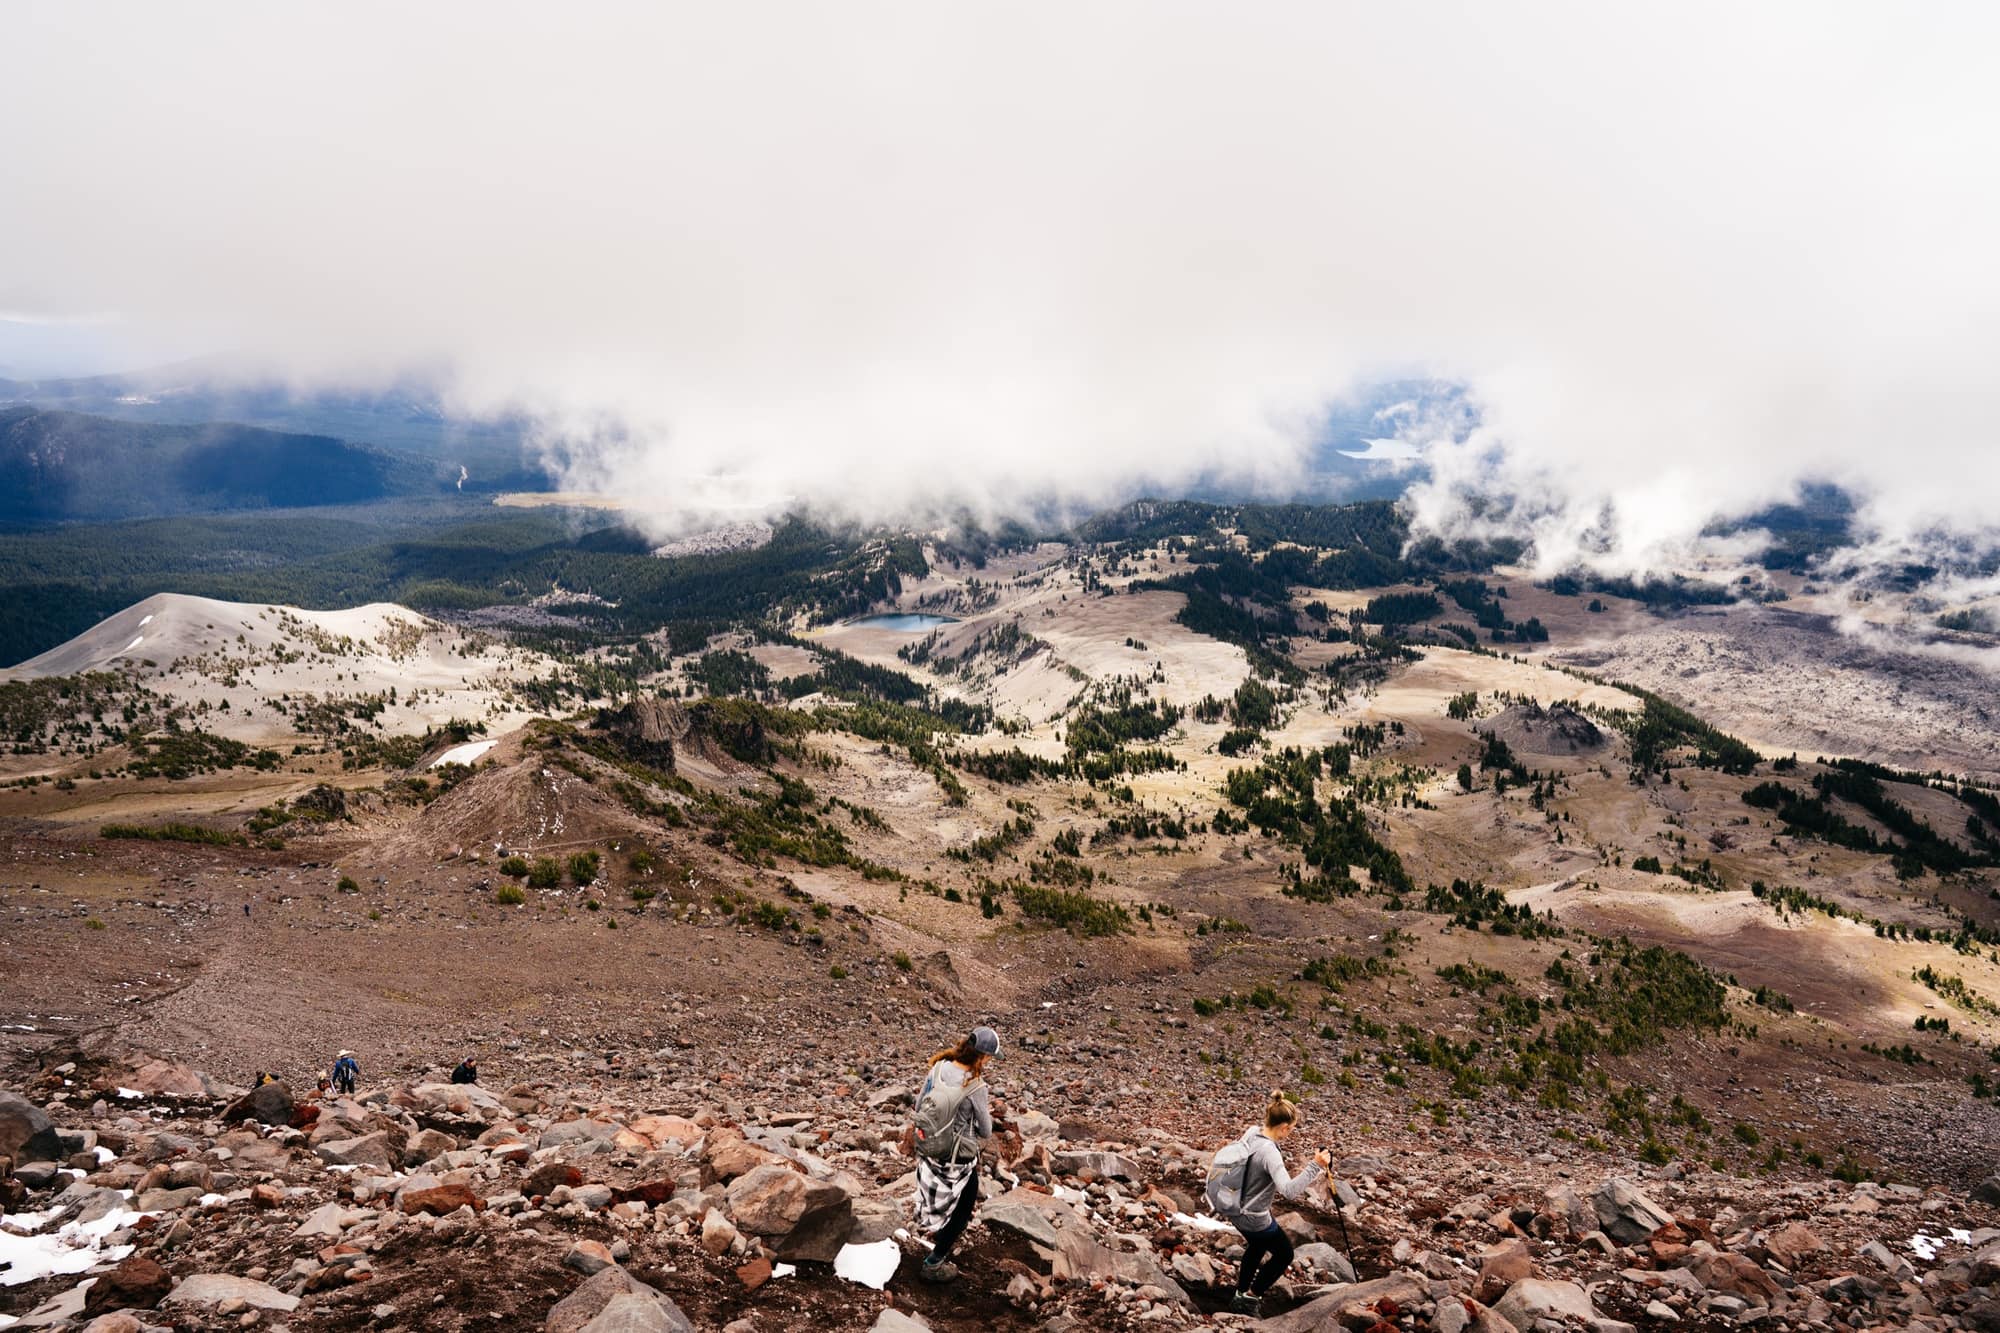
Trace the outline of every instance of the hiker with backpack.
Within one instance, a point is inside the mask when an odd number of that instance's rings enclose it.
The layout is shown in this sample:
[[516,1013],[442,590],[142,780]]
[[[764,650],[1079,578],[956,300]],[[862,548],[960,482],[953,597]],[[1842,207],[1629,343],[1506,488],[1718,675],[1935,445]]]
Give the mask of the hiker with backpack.
[[1279,1090],[1272,1091],[1263,1124],[1247,1130],[1242,1137],[1221,1149],[1211,1163],[1206,1190],[1207,1202],[1216,1215],[1235,1226],[1246,1241],[1229,1310],[1235,1313],[1261,1315],[1262,1296],[1282,1277],[1293,1259],[1293,1246],[1270,1212],[1274,1198],[1296,1199],[1330,1166],[1330,1154],[1321,1149],[1299,1176],[1288,1174],[1280,1146],[1299,1123],[1299,1108]]
[[992,1028],[980,1025],[955,1047],[934,1054],[913,1113],[911,1144],[916,1161],[917,1187],[916,1225],[932,1232],[931,1251],[920,1266],[920,1275],[926,1282],[950,1282],[959,1275],[949,1256],[971,1220],[979,1198],[978,1176],[981,1144],[995,1133],[989,1094],[983,1075],[988,1062],[1000,1054],[999,1038]]
[[355,1090],[359,1073],[358,1064],[350,1052],[344,1049],[339,1052],[330,1072],[330,1081],[334,1091],[343,1095],[351,1095]]

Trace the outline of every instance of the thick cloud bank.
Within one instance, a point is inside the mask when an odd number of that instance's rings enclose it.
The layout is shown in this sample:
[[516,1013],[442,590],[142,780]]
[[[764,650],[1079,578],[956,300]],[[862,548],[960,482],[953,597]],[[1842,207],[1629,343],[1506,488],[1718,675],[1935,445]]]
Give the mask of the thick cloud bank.
[[1883,534],[1984,527],[1998,502],[2000,86],[1989,74],[2000,12],[1982,5],[1189,5],[1134,4],[592,6],[15,4],[0,12],[10,69],[0,97],[0,309],[47,320],[109,311],[160,346],[233,347],[306,383],[358,382],[440,367],[463,410],[533,412],[577,485],[612,490],[666,512],[763,509],[794,496],[865,517],[965,503],[987,513],[1053,498],[1076,504],[1203,474],[1277,488],[1297,474],[1330,399],[1370,377],[1429,374],[1465,383],[1483,424],[1442,437],[1403,422],[1435,473],[1414,498],[1433,526],[1466,526],[1468,492],[1502,489],[1552,561],[1575,551],[1640,568],[1711,520],[1779,498],[1808,476],[1852,486]]

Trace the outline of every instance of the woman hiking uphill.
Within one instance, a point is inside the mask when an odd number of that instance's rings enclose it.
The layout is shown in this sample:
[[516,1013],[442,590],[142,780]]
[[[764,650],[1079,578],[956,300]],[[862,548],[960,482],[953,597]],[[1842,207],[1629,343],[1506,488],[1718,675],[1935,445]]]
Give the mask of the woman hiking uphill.
[[1218,1152],[1210,1168],[1206,1198],[1216,1214],[1236,1227],[1246,1240],[1230,1311],[1260,1316],[1262,1296],[1281,1278],[1293,1259],[1293,1246],[1269,1211],[1274,1198],[1296,1199],[1330,1166],[1330,1155],[1322,1149],[1298,1177],[1289,1176],[1280,1147],[1299,1121],[1299,1108],[1280,1091],[1272,1091],[1262,1124]]
[[994,1133],[989,1091],[982,1077],[988,1062],[999,1055],[999,1039],[993,1028],[980,1026],[954,1047],[935,1053],[916,1104],[912,1135],[918,1187],[915,1225],[933,1231],[931,1251],[920,1267],[920,1275],[926,1282],[950,1282],[959,1274],[949,1256],[971,1220],[979,1198],[978,1172],[981,1143]]

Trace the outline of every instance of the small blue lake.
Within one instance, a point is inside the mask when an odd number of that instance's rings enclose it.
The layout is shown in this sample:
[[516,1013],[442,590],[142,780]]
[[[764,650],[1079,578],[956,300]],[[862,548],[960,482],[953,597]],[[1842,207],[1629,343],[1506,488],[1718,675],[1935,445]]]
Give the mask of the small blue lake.
[[848,623],[854,627],[885,630],[898,633],[924,633],[942,626],[958,623],[954,617],[914,613],[894,613],[869,616]]

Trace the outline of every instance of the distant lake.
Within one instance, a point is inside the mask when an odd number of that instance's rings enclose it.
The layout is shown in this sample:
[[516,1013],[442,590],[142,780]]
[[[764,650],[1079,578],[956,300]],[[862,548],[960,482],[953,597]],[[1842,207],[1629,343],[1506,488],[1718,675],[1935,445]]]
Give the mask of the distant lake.
[[852,627],[880,629],[898,633],[923,633],[942,626],[958,623],[956,618],[929,614],[905,613],[894,613],[870,616],[849,622]]

